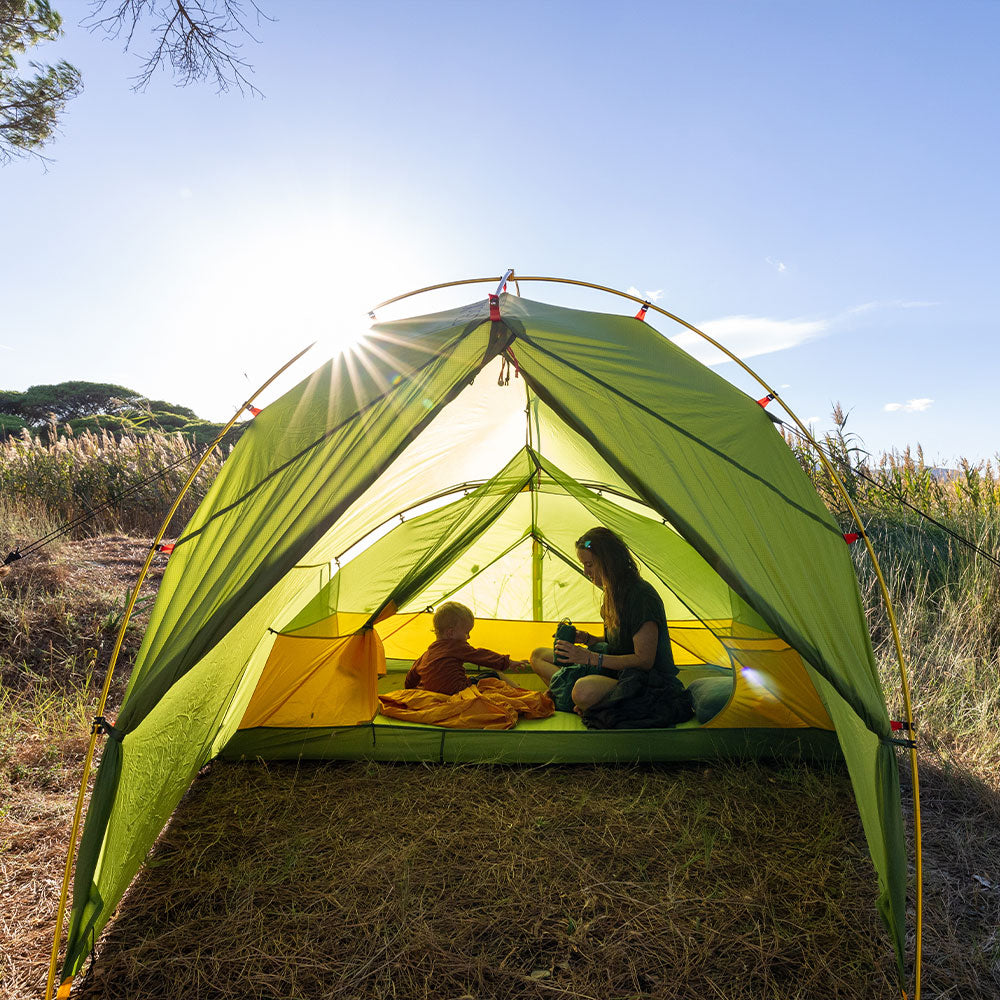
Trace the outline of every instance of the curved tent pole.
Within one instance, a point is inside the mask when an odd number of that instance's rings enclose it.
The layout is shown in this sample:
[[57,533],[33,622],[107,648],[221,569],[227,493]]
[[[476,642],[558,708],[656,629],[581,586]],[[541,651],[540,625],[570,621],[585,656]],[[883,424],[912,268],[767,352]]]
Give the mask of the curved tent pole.
[[[61,891],[45,995],[46,1000],[51,1000],[55,977],[64,918],[79,826],[97,738],[104,723],[103,715],[114,671],[128,625],[141,588],[160,543],[181,501],[215,448],[256,398],[286,370],[314,346],[314,342],[298,353],[275,372],[243,403],[204,452],[178,493],[151,544],[123,617],[109,663],[97,710],[97,719],[92,727],[76,804]],[[68,997],[71,977],[60,985],[58,997]]]
[[[388,299],[373,308],[370,313],[373,317],[375,310],[428,291],[470,284],[500,281],[499,289],[510,278],[522,282],[546,282],[589,288],[631,300],[667,317],[702,338],[734,362],[778,402],[795,424],[805,439],[813,445],[825,470],[843,497],[862,538],[875,571],[891,627],[900,675],[907,729],[911,742],[915,740],[916,732],[913,719],[910,689],[898,626],[889,593],[874,549],[857,510],[846,488],[808,429],[775,390],[770,387],[760,375],[724,346],[700,329],[676,315],[638,296],[607,286],[581,280],[555,277],[514,275],[510,270],[503,275],[446,282],[419,289]],[[914,806],[914,836],[916,909],[915,982],[914,1000],[920,1000],[921,978],[922,911],[922,843],[919,792],[918,764],[915,745],[910,745],[910,753]]]

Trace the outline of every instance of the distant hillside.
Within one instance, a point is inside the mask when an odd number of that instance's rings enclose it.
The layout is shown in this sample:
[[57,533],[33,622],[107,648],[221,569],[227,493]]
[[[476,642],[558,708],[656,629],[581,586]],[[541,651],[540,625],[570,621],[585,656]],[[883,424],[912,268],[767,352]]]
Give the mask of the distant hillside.
[[113,384],[69,381],[57,384],[32,386],[24,392],[0,389],[0,440],[26,429],[33,433],[50,436],[52,427],[69,426],[75,435],[87,431],[105,430],[119,437],[124,434],[140,435],[152,431],[181,433],[199,443],[209,443],[223,425],[203,420],[192,409],[162,400],[152,400],[130,388]]
[[961,478],[963,474],[961,470],[952,469],[941,467],[934,467],[929,470],[929,474],[932,479],[938,482],[950,482],[955,480]]

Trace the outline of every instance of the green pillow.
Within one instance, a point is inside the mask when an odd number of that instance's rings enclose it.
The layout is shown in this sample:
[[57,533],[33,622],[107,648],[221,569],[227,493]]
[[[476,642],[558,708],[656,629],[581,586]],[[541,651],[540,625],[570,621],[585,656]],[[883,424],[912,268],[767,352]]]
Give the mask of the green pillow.
[[733,690],[733,678],[728,676],[698,678],[688,683],[687,688],[693,699],[696,718],[699,724],[705,724],[717,715],[727,705]]

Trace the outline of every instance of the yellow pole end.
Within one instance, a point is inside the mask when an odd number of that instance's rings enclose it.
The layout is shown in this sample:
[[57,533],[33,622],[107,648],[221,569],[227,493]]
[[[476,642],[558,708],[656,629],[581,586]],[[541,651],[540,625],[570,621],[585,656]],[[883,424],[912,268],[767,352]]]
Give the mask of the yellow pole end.
[[66,1000],[70,995],[71,986],[73,978],[71,975],[61,983],[56,995],[56,1000]]

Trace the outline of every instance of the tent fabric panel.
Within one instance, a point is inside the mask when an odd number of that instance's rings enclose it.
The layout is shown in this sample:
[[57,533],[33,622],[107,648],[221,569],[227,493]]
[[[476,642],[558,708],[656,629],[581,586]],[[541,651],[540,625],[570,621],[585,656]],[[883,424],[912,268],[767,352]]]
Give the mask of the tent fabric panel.
[[[94,782],[111,806],[87,814],[80,848],[64,971],[75,974],[86,955],[85,934],[99,932],[162,826],[219,738],[224,724],[237,726],[226,714],[240,687],[245,665],[276,614],[299,590],[294,569],[335,519],[478,369],[491,346],[490,328],[480,322],[469,328],[451,325],[400,353],[419,367],[376,365],[366,391],[383,390],[360,417],[350,421],[350,408],[360,403],[356,385],[353,400],[334,392],[336,362],[328,363],[256,418],[227,461],[170,559],[116,724],[133,740],[134,751],[111,755],[112,768],[101,764]],[[154,712],[160,721],[138,738],[139,729]],[[187,676],[200,659],[195,678]]]
[[377,712],[376,680],[380,667],[385,671],[385,657],[380,638],[370,629],[333,639],[322,639],[278,636],[239,728],[354,725],[369,722]]
[[[530,620],[536,617],[547,621],[558,620],[567,617],[574,621],[593,620],[599,615],[594,585],[543,547],[535,560],[535,539],[528,537],[495,560],[489,560],[493,546],[473,545],[453,567],[411,600],[403,610],[415,611],[428,606],[435,606],[445,599],[460,602],[471,608],[477,617],[517,620]],[[540,577],[539,586],[540,607],[535,614],[534,574],[536,567]]]
[[[611,467],[589,441],[567,424],[535,392],[529,392],[529,429],[532,449],[577,481],[584,484],[591,484],[610,489],[641,505],[641,498],[632,486]],[[513,350],[517,350],[516,341]]]
[[879,887],[877,906],[893,942],[901,981],[904,976],[907,865],[897,762],[893,745],[871,733],[828,681],[806,662],[806,668],[836,728],[836,734],[848,769]]
[[[527,659],[535,648],[553,645],[556,622],[541,622],[477,618],[469,641],[475,646],[510,654],[514,660]],[[418,613],[413,615],[399,614],[377,623],[375,629],[382,636],[387,657],[411,662],[421,655],[435,638],[432,628],[432,614]],[[579,623],[579,628],[594,632],[604,628],[601,622]]]
[[730,640],[725,643],[738,667],[734,694],[724,711],[707,724],[711,726],[776,726],[833,729],[833,724],[797,652],[778,640],[736,644]]
[[[656,589],[664,596],[669,618],[691,617],[701,620],[717,619],[744,620],[773,634],[760,617],[740,599],[696,550],[669,525],[623,507],[613,499],[601,496],[577,483],[543,456],[538,458],[545,475],[576,500],[592,519],[609,528],[625,539],[636,558],[649,568],[663,586]],[[575,560],[575,551],[571,547],[566,556]],[[667,588],[669,595],[662,594],[663,587]]]
[[843,760],[834,732],[803,729],[712,730],[699,727],[648,730],[556,731],[528,729],[529,720],[508,731],[450,730],[411,724],[386,724],[382,721],[369,726],[340,729],[259,729],[238,731],[223,750],[222,757],[232,760],[261,758],[271,760],[324,759],[444,763],[510,763],[545,764],[678,762],[694,760],[749,759],[805,760],[823,762]]
[[196,662],[307,553],[354,498],[366,489],[481,365],[489,343],[488,327],[473,331],[454,326],[425,342],[399,348],[399,357],[390,362],[364,357],[361,364],[344,355],[324,366],[253,420],[173,550],[118,722],[129,730],[183,672]]
[[[511,654],[513,659],[527,659],[533,649],[553,645],[556,621],[538,622],[519,620],[477,618],[470,639],[473,645]],[[382,638],[386,658],[410,663],[420,656],[435,639],[432,627],[432,614],[424,612],[409,613],[401,612],[377,622],[374,629]],[[668,622],[676,666],[681,667],[715,664],[728,671],[732,669],[729,654],[725,653],[724,662],[716,664],[718,649],[723,648],[714,634],[705,628],[686,622]],[[600,620],[578,621],[574,623],[580,629],[596,635],[602,634],[604,625]],[[324,627],[322,623],[310,627],[310,632]],[[354,615],[351,620],[359,619],[363,615]]]
[[301,638],[332,639],[337,637],[351,634],[362,629],[370,616],[370,611],[350,612],[334,612],[318,620],[310,620],[309,623],[296,628],[289,626],[281,630],[280,635],[291,636]]
[[530,516],[531,499],[529,493],[521,492],[493,523],[444,570],[405,601],[399,610],[411,613],[436,606],[446,600],[465,603],[477,617],[518,618],[531,617]]
[[755,662],[761,665],[754,668],[738,668],[735,673],[733,692],[728,703],[719,713],[705,724],[708,728],[812,728],[833,730],[833,726],[796,654],[791,650],[791,655],[773,652],[769,658],[759,655]]
[[[205,670],[187,671],[134,730],[125,735],[121,743],[108,739],[91,796],[103,805],[101,809],[88,811],[78,855],[73,907],[62,975],[74,975],[84,963],[92,944],[108,920],[160,831],[202,766],[213,756],[212,737],[221,731],[231,702],[239,689],[247,658],[230,662],[217,646],[208,656]],[[265,633],[261,642],[269,644],[271,637]]]
[[308,557],[315,560],[340,558],[344,564],[357,553],[356,549],[372,543],[389,528],[394,517],[417,506],[437,503],[434,498],[472,488],[492,478],[501,464],[497,456],[512,456],[524,446],[525,398],[523,383],[501,389],[495,385],[490,373],[484,369],[444,408],[379,477],[328,530]]
[[309,626],[309,616],[320,614],[326,617],[338,610],[353,612],[366,611],[374,616],[387,605],[405,603],[465,552],[520,494],[532,472],[527,456],[522,449],[496,476],[467,495],[444,506],[401,523],[341,568],[319,595],[293,620],[283,627],[281,631],[299,631]]
[[839,529],[761,406],[649,327],[625,317],[578,313],[507,296],[500,308],[507,324],[518,332],[516,348],[521,371],[531,388],[578,432],[584,432],[605,460],[632,484],[643,500],[673,524],[735,591],[762,616],[772,630],[822,670],[874,733],[889,734],[888,722],[849,551]]
[[[698,622],[668,620],[668,629],[675,666],[681,667],[693,664],[712,664],[727,671],[732,671],[731,657],[726,647],[710,624]],[[714,626],[724,628],[728,623],[713,622]]]

